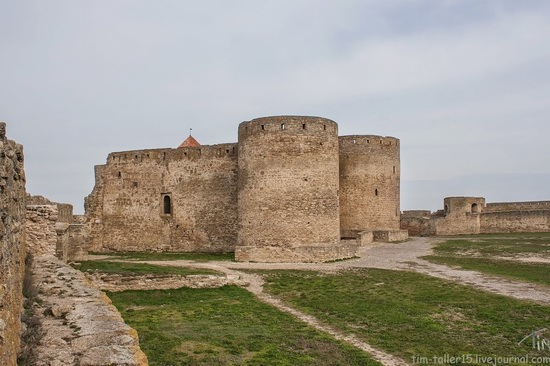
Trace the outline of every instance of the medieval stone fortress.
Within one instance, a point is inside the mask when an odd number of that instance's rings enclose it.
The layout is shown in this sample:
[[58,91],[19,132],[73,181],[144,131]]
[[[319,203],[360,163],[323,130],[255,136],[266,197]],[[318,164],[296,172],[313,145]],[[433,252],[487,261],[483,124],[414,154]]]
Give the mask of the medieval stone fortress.
[[393,137],[371,136],[338,136],[338,125],[333,121],[319,117],[280,116],[255,119],[238,125],[238,143],[201,146],[191,137],[178,148],[118,152],[109,154],[106,165],[96,166],[96,186],[86,201],[86,221],[89,225],[89,249],[94,252],[125,251],[234,252],[237,261],[273,262],[316,262],[353,257],[358,247],[356,238],[372,242],[373,237],[394,241],[407,239],[406,232],[400,230],[400,165],[399,140]]
[[73,215],[73,206],[26,194],[23,146],[7,139],[5,123],[0,123],[0,236],[2,240],[0,271],[0,365],[15,365],[22,335],[23,291],[27,253],[33,254],[38,264],[34,273],[41,281],[47,329],[44,339],[65,339],[54,347],[46,343],[37,348],[44,357],[61,358],[88,365],[147,365],[146,357],[140,350],[136,332],[125,324],[117,310],[81,273],[63,263],[80,258],[88,253],[134,252],[234,252],[236,262],[323,262],[355,257],[360,249],[378,242],[402,242],[413,236],[550,231],[550,201],[503,203],[486,203],[483,197],[447,197],[441,211],[400,211],[400,142],[398,138],[372,135],[339,136],[336,122],[321,117],[278,116],[259,118],[238,125],[238,142],[207,146],[201,145],[191,136],[178,147],[109,153],[106,164],[95,166],[95,188],[85,200],[85,215]]

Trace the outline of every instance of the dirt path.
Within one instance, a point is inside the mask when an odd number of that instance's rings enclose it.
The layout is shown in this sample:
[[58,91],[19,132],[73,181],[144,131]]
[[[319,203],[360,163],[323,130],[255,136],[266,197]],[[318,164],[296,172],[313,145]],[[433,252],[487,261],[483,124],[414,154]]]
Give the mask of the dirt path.
[[437,238],[414,238],[408,242],[397,244],[386,243],[369,248],[362,249],[361,258],[349,262],[349,267],[376,268],[398,270],[409,270],[471,286],[483,290],[523,300],[528,300],[550,306],[550,291],[547,287],[520,281],[509,280],[504,278],[480,273],[476,271],[464,270],[429,262],[419,257],[431,254],[433,246],[441,240]]

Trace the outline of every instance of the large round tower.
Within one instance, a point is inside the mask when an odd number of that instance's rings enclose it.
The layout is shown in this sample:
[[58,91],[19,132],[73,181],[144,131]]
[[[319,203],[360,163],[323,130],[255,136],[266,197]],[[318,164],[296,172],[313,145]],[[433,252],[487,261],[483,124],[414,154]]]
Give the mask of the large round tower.
[[238,164],[238,240],[235,256],[237,261],[278,262],[315,262],[354,256],[354,248],[347,251],[340,246],[338,189],[339,185],[338,173],[339,169],[337,126],[335,122],[324,118],[295,116],[279,116],[254,119],[239,125]]
[[400,147],[398,138],[368,135],[339,137],[340,165],[340,213],[342,237],[355,237],[359,231],[387,230],[400,230]]

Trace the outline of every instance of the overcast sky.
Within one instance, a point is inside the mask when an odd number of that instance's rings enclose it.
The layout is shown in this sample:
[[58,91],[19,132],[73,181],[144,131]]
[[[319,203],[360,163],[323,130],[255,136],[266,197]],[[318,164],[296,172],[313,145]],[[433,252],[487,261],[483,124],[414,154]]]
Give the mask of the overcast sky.
[[322,116],[338,121],[340,134],[376,134],[401,138],[402,209],[442,209],[444,196],[474,195],[486,197],[488,201],[550,200],[550,1],[546,0],[207,0],[142,0],[0,0],[0,120],[7,122],[8,137],[24,145],[28,192],[73,204],[77,213],[83,212],[83,200],[94,188],[94,165],[105,163],[108,152],[178,146],[193,127],[193,134],[203,145],[237,141],[237,124],[261,116],[289,114]]

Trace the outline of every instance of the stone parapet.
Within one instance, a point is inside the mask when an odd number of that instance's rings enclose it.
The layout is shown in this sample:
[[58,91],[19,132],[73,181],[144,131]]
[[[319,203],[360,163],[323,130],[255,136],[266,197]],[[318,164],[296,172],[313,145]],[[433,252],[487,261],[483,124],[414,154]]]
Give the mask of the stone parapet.
[[43,335],[34,349],[36,361],[34,365],[38,366],[55,365],[75,365],[98,366],[102,365],[121,366],[148,366],[147,356],[140,350],[137,332],[126,324],[107,296],[86,279],[83,273],[70,267],[52,256],[41,256],[34,260],[33,277],[38,286],[38,301],[34,304],[33,311],[38,318]]
[[404,241],[408,239],[408,231],[406,230],[378,230],[373,232],[374,236],[374,241],[381,242],[395,242]]
[[283,247],[277,246],[265,246],[259,247],[253,246],[237,247],[235,253],[235,257],[237,261],[248,262],[285,263],[302,263],[317,263],[331,261],[335,260],[352,258],[356,256],[359,245],[355,242],[352,244],[347,244],[324,246]]
[[177,275],[158,275],[154,274],[140,275],[114,274],[110,273],[90,272],[92,273],[86,273],[86,277],[102,290],[114,292],[132,290],[159,290],[184,288],[217,288],[229,285],[246,286],[247,284],[237,275],[189,275],[185,276]]

